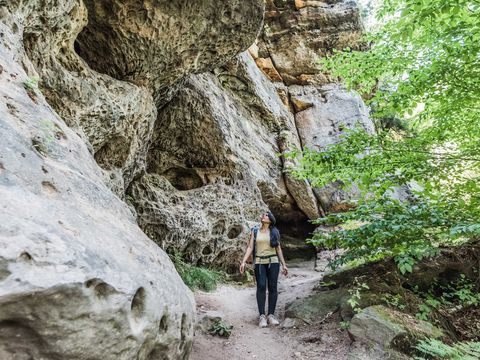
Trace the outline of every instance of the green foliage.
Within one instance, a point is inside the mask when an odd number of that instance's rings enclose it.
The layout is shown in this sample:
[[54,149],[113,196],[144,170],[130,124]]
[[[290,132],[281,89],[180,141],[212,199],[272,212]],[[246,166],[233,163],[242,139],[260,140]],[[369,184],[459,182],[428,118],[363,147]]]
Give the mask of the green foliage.
[[245,283],[252,283],[254,280],[254,278],[252,274],[246,269],[244,273],[244,278]]
[[32,77],[22,82],[23,86],[27,92],[30,96],[34,96],[36,92],[38,89],[38,84],[40,79],[37,77]]
[[226,337],[228,338],[231,334],[234,325],[230,325],[226,323],[221,320],[217,320],[219,321],[214,322],[209,330],[208,330],[211,335],[216,335]]
[[[307,149],[302,152],[294,151],[284,154],[287,158],[302,155],[296,167],[289,170],[295,177],[307,179],[315,186],[322,186],[337,181],[347,190],[354,186],[359,187],[362,197],[353,202],[354,210],[344,214],[329,214],[326,218],[317,220],[316,224],[337,225],[357,221],[360,225],[353,228],[340,226],[338,231],[315,234],[309,241],[313,244],[332,248],[341,247],[348,250],[332,262],[332,266],[339,266],[357,259],[370,261],[393,256],[403,274],[412,271],[415,261],[435,254],[439,245],[472,240],[480,238],[480,114],[480,3],[476,1],[458,0],[383,0],[378,10],[378,27],[363,39],[369,50],[361,52],[344,49],[323,60],[322,65],[335,76],[343,78],[347,86],[360,92],[373,111],[372,115],[377,124],[377,134],[368,134],[361,126],[343,131],[338,143],[327,146],[320,152]],[[395,200],[398,189],[407,190],[407,200]]]
[[355,277],[352,288],[348,289],[349,295],[350,293],[350,297],[347,301],[347,302],[352,308],[354,312],[358,313],[361,309],[359,306],[359,302],[361,298],[361,294],[362,290],[368,290],[369,286],[365,283],[364,282],[360,282],[358,277]]
[[44,141],[47,146],[55,139],[55,132],[56,128],[54,122],[48,119],[42,119],[40,123],[40,129],[42,133],[43,137],[42,135]]
[[203,267],[194,266],[185,262],[180,253],[176,252],[171,257],[177,271],[186,285],[192,290],[196,290],[198,289],[206,291],[214,291],[219,283],[224,281],[225,277],[223,273],[219,271],[210,269]]
[[[444,343],[436,339],[428,339],[426,340],[420,340],[416,347],[417,350],[429,359],[467,360],[476,360],[480,358],[480,342],[460,342],[450,345]],[[424,360],[424,357],[416,357],[416,359]]]
[[345,330],[349,329],[351,327],[351,323],[348,321],[342,321],[338,324],[340,325],[340,329]]
[[336,282],[334,281],[320,281],[319,284],[320,286],[325,287],[331,287],[336,285]]
[[398,294],[394,295],[387,293],[383,295],[381,299],[390,307],[395,308],[400,310],[404,310],[406,306],[406,305],[401,302],[401,296]]
[[470,280],[462,273],[457,280],[445,285],[440,285],[434,282],[426,293],[418,292],[419,297],[423,298],[423,302],[419,306],[419,310],[416,317],[422,320],[429,320],[430,315],[433,310],[443,307],[450,308],[454,307],[458,309],[459,308],[465,307],[473,305],[476,306],[480,304],[480,290],[477,285]]

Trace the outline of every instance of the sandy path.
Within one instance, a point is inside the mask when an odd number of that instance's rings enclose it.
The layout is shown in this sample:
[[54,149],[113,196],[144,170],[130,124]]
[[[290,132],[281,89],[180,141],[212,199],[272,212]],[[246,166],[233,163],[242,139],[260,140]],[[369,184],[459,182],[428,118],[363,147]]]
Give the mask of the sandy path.
[[[339,319],[337,313],[320,325],[301,325],[297,328],[284,329],[277,327],[259,328],[254,287],[237,287],[225,284],[212,293],[198,292],[195,295],[197,303],[197,311],[216,310],[225,313],[225,321],[234,326],[232,334],[228,339],[197,332],[194,338],[193,349],[190,359],[197,360],[222,360],[267,359],[346,359],[351,343],[346,331],[339,330]],[[313,270],[314,265],[313,261],[294,264],[290,264],[290,273],[288,277],[280,275],[279,280],[279,294],[276,315],[281,322],[284,318],[285,304],[297,298],[307,296],[321,278],[322,274]]]

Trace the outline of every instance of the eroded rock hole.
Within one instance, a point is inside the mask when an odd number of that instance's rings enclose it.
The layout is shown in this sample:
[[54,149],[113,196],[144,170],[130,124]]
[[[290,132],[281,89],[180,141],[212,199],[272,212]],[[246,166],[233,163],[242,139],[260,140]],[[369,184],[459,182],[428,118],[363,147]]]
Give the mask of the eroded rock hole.
[[21,253],[18,258],[19,258],[19,260],[25,261],[29,261],[33,260],[32,256],[27,252],[25,251]]
[[[99,73],[107,74],[116,79],[123,81],[133,71],[136,64],[130,62],[124,63],[121,61],[113,61],[113,59],[117,59],[123,54],[117,51],[116,45],[118,45],[119,37],[114,30],[105,19],[112,13],[112,3],[108,1],[85,0],[84,2],[88,11],[88,24],[82,29],[74,43],[74,49],[78,56],[82,58],[89,66],[92,69]],[[121,60],[126,61],[125,56]]]
[[115,288],[114,288],[100,279],[96,278],[88,280],[84,285],[88,288],[93,288],[94,293],[96,297],[100,299],[104,299],[113,294],[116,292]]
[[182,342],[185,341],[188,330],[188,327],[187,318],[186,314],[182,314],[181,323],[181,340]]
[[51,194],[57,193],[58,191],[54,184],[52,182],[48,181],[42,181],[42,187],[46,193]]
[[204,184],[202,179],[193,169],[175,168],[171,168],[162,174],[177,190],[189,190],[202,187]]
[[241,234],[242,230],[242,229],[241,225],[235,224],[237,225],[233,225],[229,230],[227,235],[228,237],[228,238],[232,239],[236,238]]
[[136,318],[141,318],[143,315],[145,311],[146,295],[145,289],[141,286],[136,292],[132,300],[131,307],[132,315]]
[[213,251],[212,250],[210,246],[208,245],[204,247],[202,251],[202,255],[208,255],[212,254]]
[[215,235],[222,235],[225,231],[225,222],[224,220],[220,220],[213,226],[212,230],[212,234]]
[[126,138],[122,136],[115,136],[101,147],[100,149],[95,152],[94,157],[96,161],[101,167],[105,169],[120,168],[124,165],[128,157],[130,145]]
[[168,315],[166,314],[164,314],[161,319],[159,325],[159,331],[160,333],[164,333],[168,331]]

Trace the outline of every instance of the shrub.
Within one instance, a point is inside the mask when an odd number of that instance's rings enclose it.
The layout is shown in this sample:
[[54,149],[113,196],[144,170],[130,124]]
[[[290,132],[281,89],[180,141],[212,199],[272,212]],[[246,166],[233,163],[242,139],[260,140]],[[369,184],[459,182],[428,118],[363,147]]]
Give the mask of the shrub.
[[216,335],[226,337],[228,338],[231,334],[233,327],[233,326],[228,324],[221,320],[219,320],[214,323],[213,324],[209,330],[209,334]]
[[171,257],[178,272],[185,284],[193,291],[198,289],[206,291],[214,291],[219,283],[225,280],[225,275],[220,271],[203,267],[195,266],[185,262],[180,252],[175,252]]

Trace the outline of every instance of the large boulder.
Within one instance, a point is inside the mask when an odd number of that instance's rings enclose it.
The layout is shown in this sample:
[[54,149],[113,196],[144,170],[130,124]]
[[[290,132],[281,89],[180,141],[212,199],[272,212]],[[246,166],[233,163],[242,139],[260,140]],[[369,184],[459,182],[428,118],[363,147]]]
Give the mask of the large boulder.
[[432,338],[440,338],[443,334],[440,329],[428,322],[416,319],[410,315],[388,308],[382,305],[374,305],[364,309],[353,317],[351,321],[349,331],[355,339],[368,344],[375,344],[386,350],[396,350],[407,353],[411,352],[419,339]]
[[287,304],[285,312],[285,317],[291,318],[300,319],[310,324],[322,321],[328,316],[336,312],[340,309],[341,302],[344,297],[348,295],[347,289],[342,288],[327,290],[315,292],[308,296],[294,301],[291,303]]
[[[295,121],[302,147],[314,150],[321,151],[329,145],[339,141],[345,130],[360,126],[364,128],[368,133],[374,133],[375,129],[372,121],[369,117],[367,108],[358,94],[346,90],[341,84],[328,84],[326,85],[311,85],[301,86],[297,85],[289,86],[290,99],[296,108]],[[358,189],[354,187],[346,191],[342,188],[343,184],[338,181],[320,188],[312,189],[320,202],[323,209],[330,212],[344,211],[348,209],[348,201],[359,194]]]
[[139,229],[131,212],[104,184],[101,172],[84,142],[49,106],[40,92],[33,87],[21,65],[17,63],[18,54],[10,50],[15,47],[15,37],[1,21],[0,30],[3,35],[0,51],[0,126],[2,137],[0,144],[0,297],[0,357],[4,359],[89,359],[101,357],[105,359],[128,359],[187,358],[190,351],[195,313],[193,296],[180,279],[167,255]]
[[272,81],[283,81],[286,85],[301,84],[324,84],[336,80],[321,72],[319,64],[320,58],[334,49],[341,49],[347,46],[354,48],[359,46],[359,40],[362,30],[362,25],[359,7],[356,1],[349,0],[329,1],[268,0],[266,9],[265,24],[258,46],[258,65],[269,70],[265,72],[272,76]]

